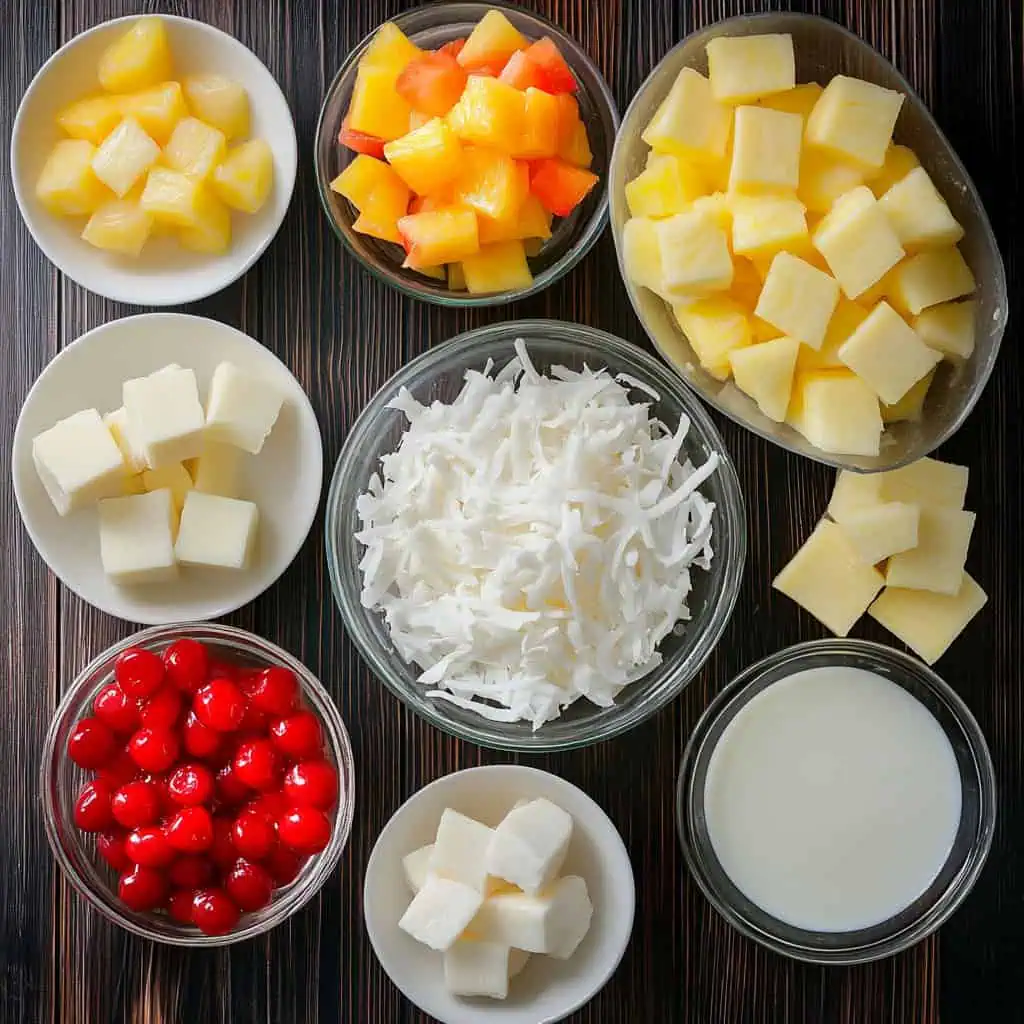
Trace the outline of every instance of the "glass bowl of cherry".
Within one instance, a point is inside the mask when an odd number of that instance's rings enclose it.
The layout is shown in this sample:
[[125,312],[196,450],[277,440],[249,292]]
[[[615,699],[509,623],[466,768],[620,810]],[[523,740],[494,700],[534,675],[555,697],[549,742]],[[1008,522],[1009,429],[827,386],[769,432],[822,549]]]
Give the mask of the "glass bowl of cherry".
[[254,937],[281,923],[317,893],[337,864],[350,834],[354,809],[354,762],[348,734],[336,707],[318,680],[295,658],[265,640],[232,626],[199,623],[156,627],[142,631],[104,651],[78,676],[63,698],[47,734],[41,768],[41,784],[47,836],[61,868],[74,888],[109,920],[144,938],[181,946],[219,946]]

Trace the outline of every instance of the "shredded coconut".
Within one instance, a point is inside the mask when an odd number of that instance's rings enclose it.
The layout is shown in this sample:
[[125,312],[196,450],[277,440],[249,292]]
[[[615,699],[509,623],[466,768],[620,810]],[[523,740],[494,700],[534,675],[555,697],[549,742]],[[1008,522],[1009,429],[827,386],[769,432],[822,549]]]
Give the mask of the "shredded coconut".
[[[382,613],[398,654],[421,669],[420,679],[430,697],[445,700],[495,721],[530,721],[535,730],[582,696],[600,706],[611,706],[622,688],[654,669],[662,661],[657,647],[679,622],[689,620],[690,567],[710,568],[714,505],[698,489],[720,463],[714,453],[698,468],[679,455],[690,425],[684,416],[674,433],[650,414],[649,400],[659,395],[629,376],[552,366],[548,377],[538,373],[520,339],[513,359],[499,373],[467,371],[461,392],[451,404],[422,405],[404,389],[389,403],[410,421],[396,451],[381,458],[380,470],[357,501],[364,606]],[[645,402],[632,403],[629,389],[643,392]]]

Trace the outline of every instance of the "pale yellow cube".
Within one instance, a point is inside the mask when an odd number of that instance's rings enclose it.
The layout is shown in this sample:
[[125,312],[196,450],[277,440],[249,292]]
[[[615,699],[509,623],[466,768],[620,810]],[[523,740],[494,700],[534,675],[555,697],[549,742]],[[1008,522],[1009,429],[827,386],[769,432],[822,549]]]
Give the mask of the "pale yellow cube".
[[97,178],[119,197],[124,197],[160,157],[160,149],[156,142],[146,134],[137,121],[130,117],[124,118],[98,149],[92,159],[92,168]]
[[793,250],[807,248],[809,237],[804,206],[794,195],[739,196],[735,197],[731,203],[732,215],[732,239],[733,251],[737,254],[753,257],[771,256],[784,249]]
[[891,404],[881,403],[881,411],[883,422],[887,424],[898,422],[919,422],[923,419],[925,401],[935,374],[934,369],[909,389],[906,393],[898,402]]
[[86,140],[98,146],[121,120],[123,115],[121,97],[102,95],[97,95],[73,102],[59,111],[56,117],[57,123],[66,134],[73,138]]
[[790,89],[767,96],[758,100],[758,105],[783,112],[798,114],[806,121],[823,90],[817,82],[808,82],[796,86]]
[[799,115],[786,113],[757,106],[739,106],[735,112],[733,151],[728,187],[733,191],[795,191],[799,182],[800,159],[803,122]]
[[274,175],[273,156],[271,149],[265,140],[257,138],[240,145],[229,151],[225,160],[215,169],[212,182],[215,191],[226,205],[245,213],[254,214],[260,210],[269,196],[273,186]]
[[798,375],[794,384],[794,393],[786,419],[812,444],[826,453],[840,455],[875,456],[879,454],[883,428],[877,395],[853,373],[829,371]]
[[665,296],[665,288],[658,237],[655,227],[655,221],[645,217],[632,217],[625,224],[623,230],[623,259],[627,276],[636,284],[649,289],[659,295]]
[[689,208],[694,212],[703,212],[709,214],[722,229],[730,236],[732,228],[732,204],[729,196],[725,192],[717,191],[706,195],[700,196],[692,201]]
[[710,214],[700,211],[688,211],[654,222],[654,228],[658,241],[664,284],[667,294],[676,297],[698,295],[728,288],[732,281],[733,269],[726,233]]
[[773,587],[793,600],[817,619],[837,636],[845,637],[881,590],[885,581],[877,569],[863,563],[839,526],[824,519],[773,582]]
[[243,460],[249,456],[236,446],[207,440],[199,457],[192,461],[191,472],[194,482],[194,489],[201,492],[232,498],[241,498],[240,490]]
[[171,169],[187,174],[199,180],[205,180],[211,175],[214,169],[224,158],[227,150],[226,139],[222,132],[193,117],[186,117],[177,124],[164,150],[164,160]]
[[912,549],[895,555],[889,560],[886,573],[886,581],[889,586],[928,591],[955,596],[961,587],[968,549],[976,518],[974,513],[952,508],[921,506],[917,545]]
[[888,280],[887,294],[895,307],[901,311],[916,316],[925,309],[972,293],[976,286],[975,278],[957,247],[950,247],[917,253],[896,267]]
[[35,195],[51,212],[63,216],[78,216],[90,214],[112,197],[111,193],[96,176],[92,168],[92,162],[97,151],[89,141],[76,139],[66,139],[58,142],[48,157],[35,187]]
[[878,202],[902,245],[909,249],[933,248],[955,244],[963,237],[964,231],[925,169],[919,165],[883,194]]
[[868,182],[874,193],[879,198],[895,184],[902,179],[915,167],[919,166],[919,161],[913,150],[905,146],[894,144],[890,144],[886,151],[885,159],[881,168],[869,173]]
[[101,206],[93,213],[82,232],[81,238],[96,248],[135,257],[139,255],[151,234],[153,223],[151,215],[142,209],[138,201],[112,199]]
[[464,257],[461,264],[467,291],[474,294],[496,291],[495,281],[500,281],[502,290],[512,291],[528,287],[533,281],[521,240],[510,240],[481,246],[477,252]]
[[839,285],[832,277],[801,259],[786,252],[779,252],[772,261],[754,313],[789,336],[815,349],[821,348],[828,325],[839,299]]
[[625,186],[625,196],[632,216],[666,217],[681,212],[693,201],[707,192],[707,187],[696,169],[687,161],[669,154],[662,154],[661,158]]
[[881,474],[858,473],[848,470],[839,470],[827,510],[829,515],[838,522],[860,510],[882,503],[881,490]]
[[838,74],[829,82],[808,118],[806,132],[807,144],[824,149],[867,168],[881,168],[904,100],[904,94],[855,78]]
[[800,175],[797,196],[813,214],[826,214],[839,197],[862,184],[864,180],[864,171],[855,165],[824,152],[805,145],[801,154]]
[[924,310],[913,321],[913,327],[924,342],[947,358],[954,361],[969,359],[974,349],[975,340],[976,302],[971,300],[960,302],[941,303]]
[[828,325],[823,343],[818,351],[802,344],[798,358],[798,370],[804,371],[846,368],[839,356],[839,349],[862,322],[866,319],[869,311],[858,303],[841,295],[839,301]]
[[191,475],[181,462],[174,462],[154,470],[148,469],[142,473],[142,480],[146,491],[150,492],[166,488],[170,491],[175,514],[180,515],[186,496],[194,487]]
[[928,664],[935,664],[987,602],[987,596],[984,591],[968,573],[964,572],[960,588],[954,596],[941,595],[929,592],[887,587],[868,610],[868,614],[909,647]]
[[180,227],[193,227],[198,224],[200,199],[204,185],[190,176],[162,167],[156,167],[149,173],[140,200],[141,207],[159,222]]
[[926,457],[901,468],[879,474],[880,492],[885,501],[900,501],[915,504],[960,509],[964,507],[969,476],[969,468]]
[[701,164],[722,159],[725,155],[732,122],[732,109],[714,99],[707,79],[693,68],[683,68],[669,92],[642,133],[642,140],[656,150],[695,160]]
[[171,77],[172,71],[172,59],[170,47],[163,21],[158,17],[144,17],[137,21],[102,52],[98,64],[97,73],[101,85],[108,92],[122,93],[144,88]]
[[121,101],[125,116],[130,116],[136,119],[147,134],[161,145],[165,145],[179,121],[188,116],[188,110],[180,83],[172,81],[123,97]]
[[851,545],[865,564],[875,565],[895,554],[912,549],[918,545],[919,506],[902,503],[883,503],[851,510],[838,522]]
[[795,82],[795,61],[792,37],[788,34],[764,34],[744,36],[722,36],[709,40],[706,46],[711,91],[716,100],[725,103],[741,103],[793,89]]
[[741,306],[730,298],[717,296],[673,307],[675,317],[702,367],[710,374],[720,380],[727,380],[731,371],[730,354],[751,344],[751,331],[749,319]]
[[[743,306],[745,310],[752,316],[763,284],[758,272],[751,260],[738,255],[734,260],[734,270],[733,281],[729,289],[728,294]],[[774,337],[781,336],[777,332]]]
[[732,350],[729,355],[733,378],[737,386],[754,400],[763,414],[774,422],[784,422],[791,395],[795,367],[800,343],[792,338],[782,337],[757,344]]
[[188,106],[194,116],[222,132],[228,140],[246,137],[249,133],[250,110],[247,92],[240,84],[217,73],[209,73],[187,76],[182,83]]
[[216,255],[226,252],[230,245],[232,234],[231,215],[227,207],[204,186],[199,190],[194,199],[193,223],[179,227],[177,233],[178,240],[182,246],[193,251]]

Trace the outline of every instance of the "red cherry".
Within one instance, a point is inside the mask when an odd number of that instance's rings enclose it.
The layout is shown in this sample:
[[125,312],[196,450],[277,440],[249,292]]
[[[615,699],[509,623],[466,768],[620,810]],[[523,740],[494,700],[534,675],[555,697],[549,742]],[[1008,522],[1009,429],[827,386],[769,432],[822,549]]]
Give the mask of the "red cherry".
[[224,882],[227,892],[243,911],[256,911],[270,903],[274,886],[273,878],[265,868],[244,859],[239,859],[225,877]]
[[167,883],[164,874],[156,869],[137,864],[122,874],[119,880],[118,891],[119,898],[132,910],[139,912],[155,909],[163,904],[167,893]]
[[114,670],[115,678],[125,695],[136,700],[148,696],[156,691],[164,681],[164,671],[163,664],[159,656],[153,652],[139,648],[130,648],[117,657]]
[[245,809],[260,813],[275,821],[292,807],[293,803],[281,790],[263,793],[246,804]]
[[86,769],[100,769],[115,756],[117,748],[117,742],[111,729],[99,719],[94,717],[82,718],[74,727],[68,741],[68,755],[79,766]]
[[231,677],[238,685],[247,698],[250,698],[255,687],[263,671],[264,670],[260,668],[235,666]]
[[158,868],[167,866],[174,859],[175,853],[166,836],[163,829],[157,826],[145,826],[130,832],[125,841],[125,852],[130,860],[146,867]]
[[194,895],[192,916],[194,924],[207,935],[218,935],[228,933],[237,923],[240,916],[239,908],[224,890],[214,888],[198,890]]
[[191,756],[203,759],[210,759],[219,751],[221,740],[220,734],[201,722],[191,709],[186,715],[182,731],[184,748]]
[[214,793],[214,778],[209,768],[199,763],[186,763],[178,766],[169,776],[167,782],[167,790],[170,802],[182,806],[193,806],[210,802]]
[[251,692],[251,700],[259,708],[277,717],[287,716],[297,707],[299,695],[299,685],[294,673],[288,669],[276,665],[262,671],[253,684]]
[[73,812],[73,820],[80,830],[88,832],[100,832],[112,824],[111,800],[113,789],[110,784],[102,780],[94,780],[83,787],[75,804]]
[[248,733],[258,737],[266,734],[270,718],[269,714],[250,702],[246,706],[242,721],[239,728],[239,733]]
[[237,748],[233,762],[234,774],[243,783],[252,789],[263,791],[273,789],[278,785],[280,768],[278,755],[272,743],[265,739],[255,739],[241,743]]
[[139,718],[137,708],[133,700],[126,696],[116,683],[110,683],[99,691],[93,702],[94,714],[117,735],[128,736],[139,727]]
[[286,886],[296,879],[307,859],[306,857],[301,857],[294,851],[278,844],[263,861],[278,887]]
[[185,888],[172,891],[167,902],[168,915],[179,924],[189,925],[193,924],[193,914],[194,890]]
[[193,694],[206,682],[209,663],[206,648],[200,641],[186,637],[173,642],[163,653],[163,662],[167,678],[174,687],[186,693]]
[[222,678],[238,682],[241,677],[241,672],[238,665],[218,659],[210,659],[207,672],[207,679],[214,679]]
[[161,811],[161,797],[159,788],[151,782],[137,780],[127,783],[115,792],[111,800],[111,809],[114,819],[125,828],[132,829],[155,823],[159,818]]
[[262,813],[245,810],[235,820],[232,831],[232,841],[239,855],[249,860],[256,861],[263,860],[275,845],[277,838],[273,821]]
[[250,797],[251,791],[238,776],[232,763],[227,763],[216,774],[216,792],[218,800],[222,803],[231,806],[241,804]]
[[233,840],[233,821],[230,817],[216,816],[213,820],[213,840],[208,853],[210,860],[222,869],[228,869],[238,857],[238,852],[235,848]]
[[318,853],[327,846],[331,835],[331,823],[322,811],[315,807],[302,806],[292,808],[278,820],[278,832],[281,842],[300,853],[311,854]]
[[194,889],[204,886],[212,880],[214,873],[214,865],[207,857],[196,855],[186,855],[180,857],[172,863],[168,871],[168,878],[175,887],[186,889]]
[[297,760],[317,757],[322,752],[322,731],[318,719],[310,711],[300,711],[290,716],[274,720],[270,727],[270,737],[279,750],[291,758]]
[[165,685],[151,696],[139,702],[139,715],[142,725],[148,727],[170,729],[176,725],[183,707],[182,697],[179,691],[170,686]]
[[212,817],[206,807],[194,806],[179,810],[168,822],[165,830],[168,843],[177,851],[192,854],[202,853],[210,848],[214,838]]
[[141,769],[150,772],[162,772],[169,768],[177,759],[180,745],[177,735],[168,728],[156,728],[144,727],[135,733],[129,742],[128,748],[131,756]]
[[306,805],[328,810],[335,804],[338,794],[338,778],[334,767],[324,760],[298,762],[291,767],[285,776],[283,789],[292,804],[302,806]]
[[119,873],[130,869],[132,864],[125,850],[126,833],[118,829],[110,829],[98,834],[96,839],[97,851],[110,867]]
[[127,748],[122,748],[104,767],[97,772],[97,778],[107,782],[115,789],[135,779],[142,773],[128,752]]
[[240,689],[230,680],[219,678],[213,680],[198,691],[195,697],[194,710],[200,722],[219,732],[231,732],[238,729],[244,717],[246,700]]

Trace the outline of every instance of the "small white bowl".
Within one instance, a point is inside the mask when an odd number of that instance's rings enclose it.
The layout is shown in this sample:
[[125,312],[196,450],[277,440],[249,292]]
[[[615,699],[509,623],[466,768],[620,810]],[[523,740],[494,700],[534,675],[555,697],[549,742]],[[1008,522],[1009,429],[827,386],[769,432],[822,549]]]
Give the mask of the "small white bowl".
[[[444,1024],[546,1024],[561,1020],[590,1000],[610,980],[628,945],[634,920],[635,890],[631,862],[620,835],[606,813],[583,791],[558,776],[525,766],[497,765],[469,769],[448,775],[423,788],[399,808],[379,835],[367,865],[364,887],[364,917],[371,944],[386,973],[409,1000]],[[445,988],[442,955],[422,945],[398,928],[398,921],[411,900],[402,869],[403,855],[432,842],[443,810],[450,807],[491,826],[497,825],[516,800],[547,797],[574,818],[574,832],[563,873],[584,877],[595,909],[590,931],[572,957],[565,961],[533,954],[521,974],[511,980],[507,1000],[468,999],[451,995]]]
[[79,238],[86,219],[59,217],[49,212],[35,196],[35,183],[52,147],[62,135],[53,118],[63,106],[100,90],[96,70],[101,51],[138,19],[136,15],[108,21],[78,35],[58,50],[37,72],[23,98],[14,121],[11,143],[12,180],[19,209],[36,243],[59,270],[84,287],[113,300],[148,306],[176,305],[195,301],[221,291],[251,267],[270,243],[283,220],[293,192],[297,166],[297,142],[291,112],[278,84],[263,63],[238,40],[201,21],[163,14],[175,63],[175,78],[198,72],[218,72],[242,84],[250,96],[250,137],[265,137],[274,155],[274,189],[265,206],[256,215],[232,214],[232,245],[224,255],[206,255],[186,250],[169,237],[151,239],[137,259],[103,252]]
[[[253,338],[217,321],[176,313],[152,313],[112,321],[83,335],[50,361],[27,396],[15,430],[11,469],[18,507],[30,537],[43,559],[66,586],[94,607],[125,620],[152,625],[209,619],[224,615],[253,600],[274,583],[294,559],[309,532],[318,506],[323,476],[322,442],[316,415],[302,387],[281,361]],[[257,542],[249,567],[241,571],[186,568],[173,583],[119,588],[104,573],[100,558],[97,510],[85,509],[62,518],[56,512],[37,475],[32,458],[32,438],[80,409],[95,407],[103,414],[121,406],[121,384],[125,379],[149,374],[172,362],[195,370],[203,402],[216,364],[226,360],[275,382],[286,397],[278,420],[259,455],[243,455],[239,495],[257,503],[260,515]]]

